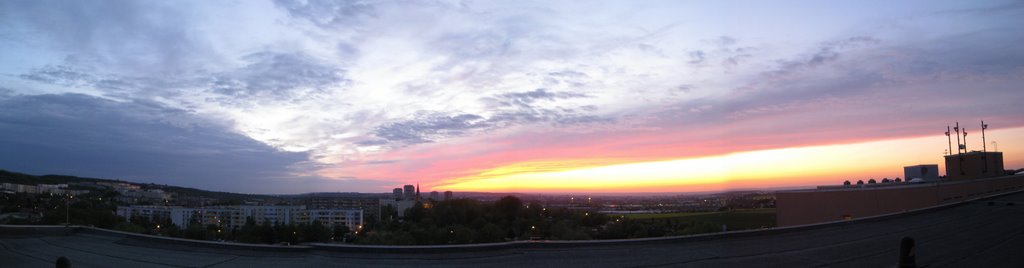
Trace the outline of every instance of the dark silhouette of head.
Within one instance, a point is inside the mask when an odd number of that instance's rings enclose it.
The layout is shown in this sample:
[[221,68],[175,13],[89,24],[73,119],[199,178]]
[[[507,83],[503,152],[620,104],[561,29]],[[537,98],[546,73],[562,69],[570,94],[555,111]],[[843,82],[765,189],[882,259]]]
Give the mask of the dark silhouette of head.
[[56,267],[59,268],[68,268],[72,267],[71,262],[67,257],[61,256],[56,261]]
[[909,237],[902,237],[900,244],[900,253],[898,261],[898,267],[903,268],[908,268],[917,267],[916,260],[916,253],[915,242],[913,238]]

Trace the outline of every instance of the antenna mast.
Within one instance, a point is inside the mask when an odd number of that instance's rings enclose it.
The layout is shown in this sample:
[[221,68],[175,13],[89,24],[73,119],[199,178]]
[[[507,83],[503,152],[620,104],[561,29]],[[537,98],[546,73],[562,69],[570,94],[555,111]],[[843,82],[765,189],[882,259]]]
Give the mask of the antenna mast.
[[954,129],[957,133],[958,141],[958,164],[961,175],[965,175],[966,174],[963,169],[962,165],[963,163],[963,159],[962,150],[966,149],[966,148],[960,141],[960,130],[958,122],[956,122]]
[[947,152],[947,155],[951,155],[952,154],[951,139],[950,130],[950,126],[947,125],[947,130],[945,133],[945,134],[947,137],[949,149]]
[[987,174],[988,170],[987,151],[986,141],[985,134],[985,129],[987,129],[987,124],[985,124],[983,120],[981,120],[981,124],[983,143],[983,153],[982,158],[985,163],[983,173]]
[[964,153],[969,153],[967,146],[967,141],[966,137],[968,133],[967,132],[966,128],[962,128],[963,136],[964,139],[963,142]]
[[961,154],[962,150],[964,149],[964,147],[961,143],[960,138],[960,129],[957,121],[954,129],[956,132],[958,139],[958,155]]
[[983,152],[987,152],[986,141],[985,133],[985,129],[987,129],[987,123],[986,125],[982,119],[981,124],[982,133],[983,143]]

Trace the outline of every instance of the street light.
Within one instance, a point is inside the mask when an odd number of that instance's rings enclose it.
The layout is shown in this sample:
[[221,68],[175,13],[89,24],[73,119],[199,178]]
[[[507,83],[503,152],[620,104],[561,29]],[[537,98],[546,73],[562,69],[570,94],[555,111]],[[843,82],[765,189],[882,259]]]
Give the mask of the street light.
[[70,199],[73,198],[73,195],[68,194],[68,198],[66,198],[66,226],[70,226],[69,214],[70,208]]

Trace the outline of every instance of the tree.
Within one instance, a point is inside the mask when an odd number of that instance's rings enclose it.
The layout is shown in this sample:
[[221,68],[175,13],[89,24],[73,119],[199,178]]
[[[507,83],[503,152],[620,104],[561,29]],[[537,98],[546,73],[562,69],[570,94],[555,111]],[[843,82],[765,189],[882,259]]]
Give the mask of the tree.
[[477,242],[483,243],[498,242],[504,241],[503,233],[500,227],[492,223],[487,223],[479,230],[478,235]]
[[348,226],[346,225],[340,224],[334,226],[332,231],[334,240],[341,240],[341,238],[345,236],[351,232]]
[[207,240],[207,231],[199,224],[191,224],[185,229],[184,234],[185,238],[191,239],[202,240]]
[[406,211],[404,218],[405,220],[414,221],[418,221],[426,216],[426,210],[420,202],[416,202],[413,206]]
[[234,239],[241,242],[250,243],[259,243],[263,240],[258,231],[259,227],[255,221],[252,217],[247,217],[246,222],[241,228],[236,231],[232,231],[235,235]]
[[522,202],[519,198],[512,196],[505,196],[496,202],[495,205],[497,212],[507,220],[510,221],[514,220],[516,216],[522,207]]
[[260,225],[259,225],[256,232],[259,236],[262,242],[268,244],[273,244],[278,242],[277,233],[274,228],[269,221],[270,220],[266,220]]
[[318,221],[315,221],[311,224],[305,225],[302,231],[303,236],[302,239],[305,242],[319,242],[321,243],[328,242],[332,239],[333,235],[333,231],[324,226]]

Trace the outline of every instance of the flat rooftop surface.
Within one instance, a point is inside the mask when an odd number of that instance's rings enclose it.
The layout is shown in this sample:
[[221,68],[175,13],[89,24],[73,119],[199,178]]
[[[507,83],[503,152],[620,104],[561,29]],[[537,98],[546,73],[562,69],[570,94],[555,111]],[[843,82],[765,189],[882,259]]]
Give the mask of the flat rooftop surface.
[[75,267],[312,267],[333,266],[356,267],[733,267],[894,267],[897,261],[899,242],[906,235],[917,239],[917,265],[931,267],[1024,267],[1024,192],[985,200],[968,202],[962,205],[910,215],[785,231],[752,232],[701,239],[623,243],[604,243],[588,245],[520,247],[472,252],[456,249],[444,253],[400,254],[356,253],[322,250],[291,252],[199,248],[99,234],[80,233],[64,236],[22,236],[0,237],[0,267],[52,267],[59,256],[67,256]]

